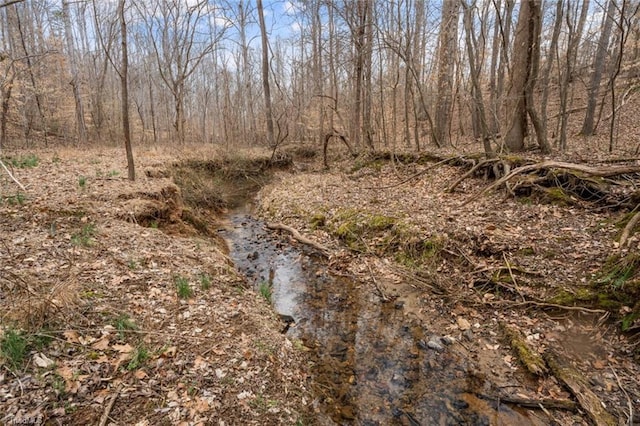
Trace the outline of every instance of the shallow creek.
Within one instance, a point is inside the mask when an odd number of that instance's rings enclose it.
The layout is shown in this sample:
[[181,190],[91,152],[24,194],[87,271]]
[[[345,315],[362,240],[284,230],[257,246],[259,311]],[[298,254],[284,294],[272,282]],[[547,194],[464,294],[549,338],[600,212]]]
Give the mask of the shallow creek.
[[332,274],[324,262],[301,247],[291,244],[288,238],[267,230],[264,223],[251,215],[250,207],[234,209],[227,217],[228,227],[224,234],[230,245],[230,254],[237,267],[257,289],[261,283],[272,283],[272,306],[285,319],[294,321],[286,331],[292,339],[298,339],[312,351],[313,366],[312,371],[316,396],[317,424],[399,425],[516,424],[546,424],[547,420],[531,417],[524,411],[515,411],[502,403],[476,396],[486,394],[487,383],[457,348],[458,342],[434,349],[427,346],[434,333],[408,320],[400,304],[382,303],[369,286],[348,278]]

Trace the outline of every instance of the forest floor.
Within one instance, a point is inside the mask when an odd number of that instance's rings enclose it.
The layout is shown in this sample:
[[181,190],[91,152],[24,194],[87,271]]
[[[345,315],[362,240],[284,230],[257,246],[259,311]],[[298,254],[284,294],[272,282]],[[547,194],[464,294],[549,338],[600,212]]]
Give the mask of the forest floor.
[[[3,153],[16,178],[28,188],[21,192],[4,172],[0,178],[0,309],[3,329],[0,365],[0,422],[6,424],[313,424],[318,405],[309,350],[281,333],[282,323],[264,299],[234,269],[223,241],[217,235],[218,221],[205,217],[185,200],[184,186],[177,187],[171,165],[219,157],[221,152],[205,147],[178,154],[168,149],[141,149],[137,151],[138,180],[129,182],[121,149],[45,150]],[[609,299],[618,286],[638,285],[638,264],[622,271],[607,269],[613,254],[639,252],[640,233],[632,234],[624,250],[617,246],[621,227],[629,211],[604,209],[570,197],[513,197],[501,189],[477,196],[490,182],[474,175],[462,181],[452,193],[444,191],[467,171],[459,166],[414,160],[392,161],[367,157],[354,160],[334,156],[331,171],[323,170],[321,158],[295,159],[292,168],[281,171],[258,193],[258,215],[291,227],[330,250],[328,263],[336,271],[354,276],[384,303],[395,303],[408,320],[451,340],[470,362],[481,384],[466,403],[480,405],[492,398],[532,400],[560,424],[589,421],[584,408],[554,409],[544,401],[576,401],[568,385],[530,360],[552,351],[581,373],[584,389],[593,391],[620,424],[640,417],[640,373],[636,322],[628,316],[634,304]],[[589,147],[561,160],[594,160]],[[222,207],[202,196],[204,212]],[[623,318],[630,333],[619,332]]]

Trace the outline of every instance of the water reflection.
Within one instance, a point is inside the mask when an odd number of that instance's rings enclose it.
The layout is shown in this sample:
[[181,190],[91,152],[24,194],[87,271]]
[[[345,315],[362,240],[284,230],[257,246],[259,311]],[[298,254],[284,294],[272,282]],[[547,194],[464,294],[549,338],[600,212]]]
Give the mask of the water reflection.
[[314,350],[316,360],[314,374],[321,410],[327,423],[371,425],[427,425],[544,424],[495,401],[487,401],[476,396],[485,384],[482,378],[468,373],[473,369],[462,355],[451,346],[442,351],[427,349],[426,343],[433,333],[407,318],[402,308],[391,303],[382,303],[369,288],[349,279],[330,275],[325,265],[268,232],[263,223],[253,218],[246,211],[229,215],[231,226],[225,234],[230,243],[230,254],[238,268],[256,288],[262,283],[271,283],[273,307],[279,314],[292,317],[296,324],[287,332]]

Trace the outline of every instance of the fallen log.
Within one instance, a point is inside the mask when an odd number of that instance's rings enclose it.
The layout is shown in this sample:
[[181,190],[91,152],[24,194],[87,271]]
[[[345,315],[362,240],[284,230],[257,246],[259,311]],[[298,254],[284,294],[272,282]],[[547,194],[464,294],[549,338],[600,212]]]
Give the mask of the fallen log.
[[485,395],[481,394],[475,394],[480,398],[491,401],[498,401],[501,403],[505,403],[517,405],[524,408],[553,409],[560,409],[564,410],[575,411],[577,407],[575,402],[570,400],[564,399],[542,398],[538,399],[534,398],[528,398],[502,395],[498,396]]
[[508,182],[517,176],[531,173],[546,169],[558,169],[582,173],[591,177],[603,177],[601,178],[620,176],[620,175],[640,173],[640,166],[633,165],[615,166],[591,166],[580,164],[563,162],[559,161],[548,160],[539,163],[523,166],[516,168],[481,191],[464,202],[462,206],[466,205],[472,201],[492,190]]
[[552,349],[548,349],[544,354],[544,358],[554,376],[564,383],[569,390],[574,396],[582,408],[596,425],[613,426],[618,424],[617,420],[604,408],[604,404],[596,394],[589,388],[587,379],[576,369],[571,365],[568,359]]
[[516,329],[503,322],[500,322],[500,327],[506,338],[510,346],[515,352],[521,364],[525,366],[530,373],[539,376],[543,376],[548,372],[544,361],[540,355],[527,344],[525,339],[520,332]]
[[294,239],[304,244],[314,248],[320,252],[323,256],[328,257],[330,252],[329,249],[318,243],[302,235],[295,229],[289,226],[285,225],[281,223],[267,223],[266,225],[267,229],[274,230],[283,230],[288,232],[292,235]]

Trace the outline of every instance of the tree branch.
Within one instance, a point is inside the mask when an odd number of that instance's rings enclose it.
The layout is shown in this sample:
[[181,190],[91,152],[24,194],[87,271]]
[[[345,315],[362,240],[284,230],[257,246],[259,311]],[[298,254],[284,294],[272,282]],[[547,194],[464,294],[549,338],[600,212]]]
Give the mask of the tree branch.
[[9,0],[2,3],[0,3],[0,8],[6,7],[11,5],[19,3],[25,0]]

